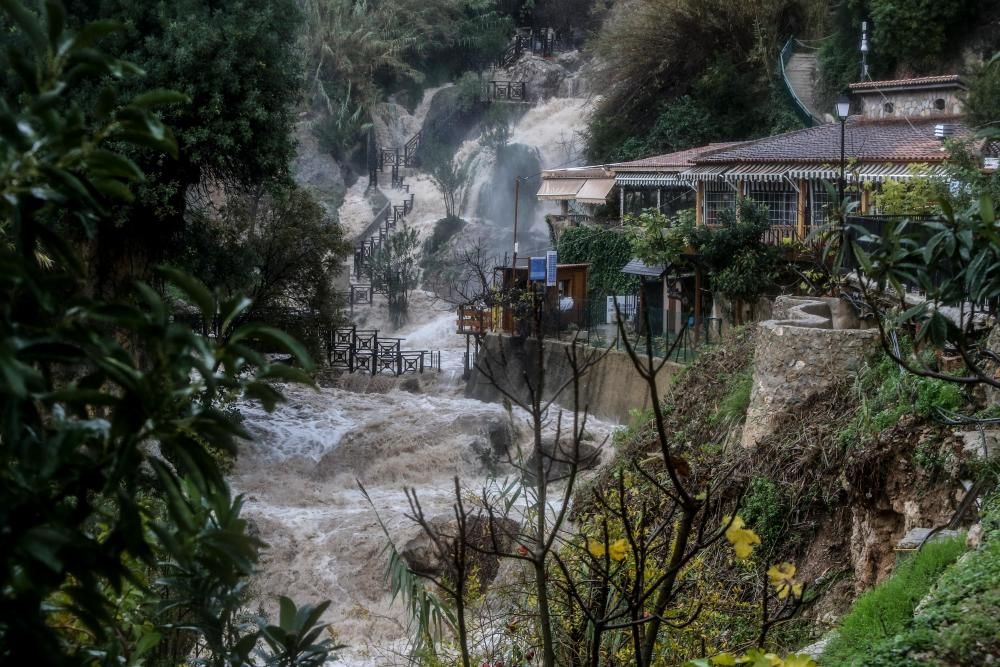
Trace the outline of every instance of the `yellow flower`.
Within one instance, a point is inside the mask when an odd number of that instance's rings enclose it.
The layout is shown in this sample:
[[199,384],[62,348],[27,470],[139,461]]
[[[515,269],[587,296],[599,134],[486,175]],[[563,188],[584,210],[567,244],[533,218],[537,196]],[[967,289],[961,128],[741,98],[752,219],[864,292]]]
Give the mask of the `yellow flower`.
[[[753,550],[753,546],[761,543],[760,539],[753,530],[746,528],[743,520],[738,516],[732,518],[732,522],[726,530],[725,535],[726,539],[731,543],[739,560],[744,560],[749,557]],[[723,525],[729,523],[730,517],[724,517],[723,521]]]
[[623,538],[611,544],[609,548],[609,553],[611,560],[620,561],[625,559],[627,555],[627,541]]
[[793,655],[786,656],[783,663],[783,667],[818,667],[818,663],[806,654]]
[[587,547],[590,554],[595,558],[602,558],[605,554],[605,547],[603,543],[587,538]]
[[797,598],[801,596],[802,592],[802,584],[794,580],[796,569],[795,564],[784,562],[777,565],[772,565],[767,572],[771,585],[776,591],[779,599],[786,599],[790,593]]

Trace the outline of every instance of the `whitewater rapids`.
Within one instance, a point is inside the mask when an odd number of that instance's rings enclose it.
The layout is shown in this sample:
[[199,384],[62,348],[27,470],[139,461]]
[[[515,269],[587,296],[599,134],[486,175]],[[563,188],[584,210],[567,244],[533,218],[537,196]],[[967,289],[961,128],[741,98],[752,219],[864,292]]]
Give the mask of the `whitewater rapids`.
[[[453,478],[459,475],[465,488],[475,492],[488,482],[488,476],[471,445],[484,422],[509,419],[503,407],[462,397],[459,381],[464,339],[454,334],[454,314],[419,322],[400,333],[414,341],[444,343],[444,373],[420,380],[429,393],[413,394],[399,388],[399,381],[386,379],[383,393],[361,393],[340,388],[284,387],[288,401],[271,414],[248,402],[240,406],[246,428],[255,438],[242,451],[230,479],[234,491],[245,495],[244,515],[254,523],[267,546],[256,583],[264,609],[273,610],[276,596],[285,594],[300,603],[334,601],[324,619],[349,648],[339,653],[337,663],[354,667],[405,664],[407,621],[401,601],[392,604],[385,578],[386,540],[375,514],[356,484],[362,481],[398,547],[418,532],[404,514],[409,510],[403,487],[415,487],[428,516],[449,513],[453,503]],[[613,427],[595,421],[587,429],[603,438]],[[515,427],[523,447],[528,443],[524,427]]]

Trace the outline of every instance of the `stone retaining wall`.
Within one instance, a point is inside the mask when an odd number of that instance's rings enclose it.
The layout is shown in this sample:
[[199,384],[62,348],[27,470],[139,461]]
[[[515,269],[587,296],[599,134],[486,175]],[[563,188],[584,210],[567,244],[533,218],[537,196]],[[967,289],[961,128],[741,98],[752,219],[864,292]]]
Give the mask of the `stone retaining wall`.
[[752,447],[762,438],[772,433],[780,418],[808,399],[825,391],[845,375],[857,370],[865,358],[877,349],[879,342],[878,331],[862,328],[848,305],[839,299],[778,297],[774,305],[774,319],[760,322],[754,357],[751,399],[742,436],[742,445]]
[[[591,366],[583,377],[579,389],[579,402],[581,407],[586,405],[590,414],[603,420],[625,423],[629,421],[631,409],[643,410],[651,406],[647,385],[639,376],[628,356],[624,352],[610,351]],[[538,339],[522,339],[492,334],[487,336],[480,354],[479,364],[488,369],[503,389],[524,400],[529,398],[529,386],[526,377],[531,378],[534,385],[538,366]],[[572,409],[574,403],[571,382],[573,372],[568,353],[572,349],[569,343],[545,339],[541,362],[546,370],[544,398],[549,399],[557,388],[565,387],[556,402],[565,409]],[[483,371],[474,369],[466,388],[466,397],[493,402],[502,400],[503,394]],[[662,397],[683,365],[668,361],[658,373],[658,390]],[[596,348],[579,345],[577,349],[579,362],[599,356],[602,351]]]

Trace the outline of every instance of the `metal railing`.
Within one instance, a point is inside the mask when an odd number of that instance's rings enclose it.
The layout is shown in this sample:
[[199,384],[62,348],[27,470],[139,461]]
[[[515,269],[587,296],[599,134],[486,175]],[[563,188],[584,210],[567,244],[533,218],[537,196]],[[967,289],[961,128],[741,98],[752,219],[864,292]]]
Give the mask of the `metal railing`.
[[487,83],[486,98],[489,101],[517,101],[522,102],[527,101],[526,81],[500,81],[494,80]]

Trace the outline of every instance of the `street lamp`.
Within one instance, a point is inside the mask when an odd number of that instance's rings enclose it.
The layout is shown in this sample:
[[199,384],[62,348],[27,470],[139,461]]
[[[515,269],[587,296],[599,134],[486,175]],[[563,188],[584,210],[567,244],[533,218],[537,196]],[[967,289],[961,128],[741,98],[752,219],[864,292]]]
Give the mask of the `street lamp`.
[[845,198],[845,143],[846,121],[850,112],[850,99],[845,95],[840,95],[836,101],[835,108],[835,113],[841,124],[840,145],[840,158],[839,201],[838,206],[841,213],[842,239],[841,251],[846,257],[848,239],[847,234]]

